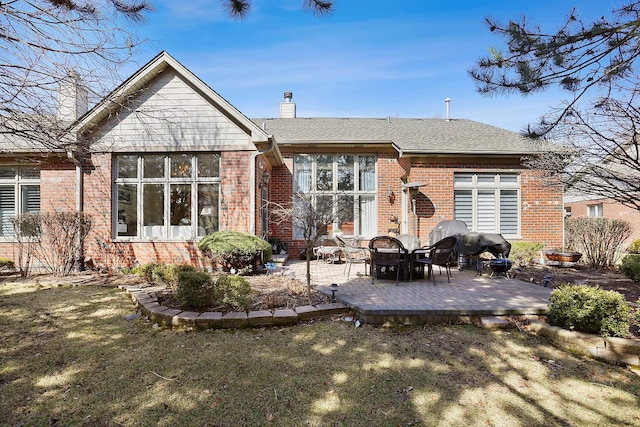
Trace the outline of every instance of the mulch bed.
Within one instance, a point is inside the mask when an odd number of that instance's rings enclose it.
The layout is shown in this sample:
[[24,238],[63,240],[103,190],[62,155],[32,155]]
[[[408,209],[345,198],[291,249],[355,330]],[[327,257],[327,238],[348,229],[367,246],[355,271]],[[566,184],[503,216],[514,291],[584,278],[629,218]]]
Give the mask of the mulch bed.
[[629,279],[614,269],[601,270],[588,268],[579,264],[568,267],[553,266],[537,264],[525,267],[513,267],[511,274],[516,274],[516,278],[541,285],[543,285],[546,276],[550,276],[551,280],[550,287],[557,287],[563,284],[576,284],[599,285],[602,289],[609,290],[613,290],[622,293],[629,302],[637,303],[640,298],[640,282],[636,282]]

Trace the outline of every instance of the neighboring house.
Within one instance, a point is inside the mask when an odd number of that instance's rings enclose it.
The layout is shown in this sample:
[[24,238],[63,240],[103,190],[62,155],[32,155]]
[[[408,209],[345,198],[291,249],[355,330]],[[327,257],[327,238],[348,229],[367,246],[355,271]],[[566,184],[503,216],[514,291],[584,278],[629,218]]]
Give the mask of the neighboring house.
[[599,217],[623,220],[629,223],[632,229],[632,233],[627,241],[627,245],[622,247],[625,249],[633,240],[640,239],[640,211],[624,205],[611,199],[600,198],[593,196],[580,196],[573,194],[566,194],[564,200],[565,216],[570,217]]
[[[7,218],[26,211],[82,210],[93,218],[93,227],[84,251],[86,258],[118,265],[155,262],[203,264],[196,242],[208,232],[227,229],[263,236],[275,236],[288,243],[290,253],[297,254],[303,245],[291,224],[271,223],[268,202],[289,203],[298,190],[348,202],[352,213],[330,228],[365,238],[390,232],[416,234],[425,245],[434,226],[443,219],[463,219],[471,230],[502,233],[508,240],[536,241],[553,248],[562,246],[563,218],[562,193],[543,184],[541,174],[522,165],[522,157],[536,154],[526,140],[515,133],[469,120],[447,119],[423,119],[297,118],[290,92],[280,106],[280,118],[249,119],[164,51],[69,126],[69,139],[77,138],[76,149],[53,153],[27,148],[5,152],[0,161],[0,221],[2,229],[0,256],[13,257],[15,248]],[[78,91],[62,90],[61,106],[77,105],[71,97]]]

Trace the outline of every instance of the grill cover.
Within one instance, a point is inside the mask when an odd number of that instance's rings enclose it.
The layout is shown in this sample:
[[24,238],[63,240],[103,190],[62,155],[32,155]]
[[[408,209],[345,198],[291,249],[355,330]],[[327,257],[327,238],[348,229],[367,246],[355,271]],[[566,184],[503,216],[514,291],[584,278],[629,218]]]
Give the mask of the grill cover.
[[434,229],[430,232],[429,237],[430,244],[432,245],[444,238],[449,236],[456,235],[460,238],[460,235],[464,235],[470,232],[465,222],[458,220],[445,220],[438,223]]
[[470,232],[466,234],[458,237],[458,245],[459,253],[466,255],[478,255],[486,251],[497,257],[501,255],[507,259],[511,248],[511,244],[503,238],[502,234]]

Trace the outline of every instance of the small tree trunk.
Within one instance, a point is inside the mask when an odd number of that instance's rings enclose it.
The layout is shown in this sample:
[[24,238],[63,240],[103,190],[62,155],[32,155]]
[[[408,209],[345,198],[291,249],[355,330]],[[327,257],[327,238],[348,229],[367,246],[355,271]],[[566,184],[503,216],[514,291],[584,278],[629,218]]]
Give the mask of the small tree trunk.
[[311,246],[306,246],[306,267],[307,289],[307,294],[308,302],[311,306],[311,270],[310,263],[313,251],[313,247]]

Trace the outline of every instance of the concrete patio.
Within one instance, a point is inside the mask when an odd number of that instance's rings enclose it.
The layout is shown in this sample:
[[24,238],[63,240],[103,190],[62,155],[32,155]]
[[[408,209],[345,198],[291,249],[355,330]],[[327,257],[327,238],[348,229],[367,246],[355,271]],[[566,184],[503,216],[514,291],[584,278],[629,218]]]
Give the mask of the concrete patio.
[[[370,275],[364,275],[365,269],[363,264],[352,266],[349,279],[347,279],[345,264],[335,264],[313,260],[311,264],[312,284],[321,292],[331,296],[329,286],[334,282],[339,286],[335,296],[336,301],[344,303],[354,310],[356,317],[365,323],[380,324],[433,324],[467,322],[487,316],[521,315],[530,314],[537,315],[546,313],[550,289],[515,278],[508,279],[503,276],[490,278],[490,272],[485,271],[478,277],[475,269],[453,270],[451,283],[447,282],[446,274],[440,275],[436,267],[436,286],[431,279],[423,279],[406,282],[400,281],[397,287],[394,280],[376,280],[372,286]],[[290,260],[275,273],[294,276],[304,282],[306,275],[306,261]]]

